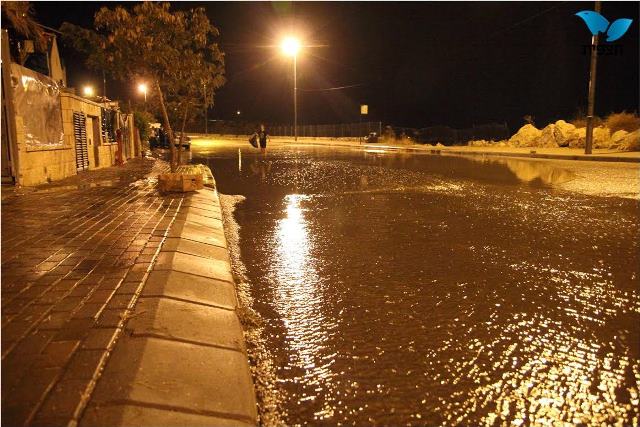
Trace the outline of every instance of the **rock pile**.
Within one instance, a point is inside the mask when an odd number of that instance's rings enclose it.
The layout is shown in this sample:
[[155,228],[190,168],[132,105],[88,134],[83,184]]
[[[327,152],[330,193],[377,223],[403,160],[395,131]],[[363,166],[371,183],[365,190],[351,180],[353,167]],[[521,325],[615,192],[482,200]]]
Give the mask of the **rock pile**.
[[[509,140],[501,141],[474,140],[469,142],[468,146],[481,147],[531,147],[554,148],[561,147],[584,148],[586,141],[586,128],[579,128],[563,120],[558,121],[548,125],[541,130],[530,124],[523,125]],[[600,126],[593,129],[593,148],[606,148],[624,151],[640,151],[640,129],[630,133],[621,129],[612,134],[606,126]]]

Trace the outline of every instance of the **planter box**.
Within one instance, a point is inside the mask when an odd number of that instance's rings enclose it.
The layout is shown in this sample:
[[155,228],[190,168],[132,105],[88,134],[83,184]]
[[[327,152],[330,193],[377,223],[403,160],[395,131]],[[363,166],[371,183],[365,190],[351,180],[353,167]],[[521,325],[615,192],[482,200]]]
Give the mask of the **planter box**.
[[167,192],[189,192],[198,190],[204,188],[203,176],[199,174],[166,173],[168,174],[160,174],[158,177],[158,182],[160,191]]

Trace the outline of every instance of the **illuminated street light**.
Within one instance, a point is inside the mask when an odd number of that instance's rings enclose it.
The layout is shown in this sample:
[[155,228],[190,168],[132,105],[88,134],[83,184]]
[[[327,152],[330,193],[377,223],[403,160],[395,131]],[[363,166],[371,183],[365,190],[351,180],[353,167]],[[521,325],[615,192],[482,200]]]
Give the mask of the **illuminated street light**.
[[140,83],[138,86],[138,90],[139,92],[144,94],[144,99],[146,104],[147,98],[147,94],[148,88],[146,83]]
[[239,109],[237,112],[237,115],[240,115],[241,113],[241,112]]
[[300,49],[300,44],[298,40],[292,37],[287,37],[282,41],[281,46],[282,51],[285,55],[295,57]]
[[92,97],[95,95],[95,91],[93,87],[89,85],[83,87],[83,95],[86,97]]
[[294,73],[294,140],[297,141],[297,134],[298,136],[297,127],[297,56],[301,46],[299,42],[296,38],[291,37],[287,37],[282,41],[281,46],[282,52],[287,56],[293,57]]

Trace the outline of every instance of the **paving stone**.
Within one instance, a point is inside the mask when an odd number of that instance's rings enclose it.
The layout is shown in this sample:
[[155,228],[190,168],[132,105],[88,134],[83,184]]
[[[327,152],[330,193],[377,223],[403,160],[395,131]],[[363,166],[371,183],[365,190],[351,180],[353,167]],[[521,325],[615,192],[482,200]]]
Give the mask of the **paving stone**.
[[89,379],[63,379],[54,386],[35,415],[33,419],[32,425],[40,427],[57,426],[67,425],[72,418],[89,386]]
[[114,338],[118,330],[115,328],[93,328],[89,335],[87,337],[82,343],[81,349],[88,350],[103,350],[107,349],[109,345]]
[[111,427],[115,426],[126,427],[155,427],[159,426],[172,427],[182,427],[186,426],[197,427],[231,427],[254,426],[256,422],[243,417],[233,418],[223,418],[224,414],[217,416],[210,416],[202,414],[196,414],[164,409],[132,405],[88,406],[80,423],[80,427]]
[[233,281],[229,263],[226,261],[200,257],[179,252],[161,252],[159,255],[153,270],[170,270],[193,274],[201,276],[220,280]]
[[235,311],[164,298],[141,298],[136,305],[134,313],[126,327],[133,335],[151,335],[173,339],[231,348],[244,351],[244,338],[241,325]]
[[181,221],[190,222],[195,224],[207,226],[212,227],[222,227],[222,219],[210,216],[205,216],[192,212],[184,212],[176,215],[176,220]]
[[68,362],[73,354],[79,346],[80,342],[79,340],[74,340],[72,341],[53,341],[48,344],[43,351],[36,362],[36,364],[39,368],[62,367]]
[[252,382],[248,367],[246,354],[236,351],[153,338],[133,338],[123,337],[118,343],[95,390],[92,401],[97,405],[107,404],[114,401],[128,400],[147,404],[185,408],[193,412],[205,411],[232,414],[254,420],[256,416],[255,402]]
[[187,301],[232,309],[236,307],[237,303],[234,285],[229,282],[221,281],[191,274],[174,271],[159,271],[157,270],[150,273],[141,295],[146,297],[161,296],[165,296]]
[[180,211],[180,213],[189,214],[193,213],[194,214],[206,217],[214,218],[215,219],[222,220],[222,213],[220,209],[204,209],[194,206],[184,206]]
[[175,238],[167,238],[162,247],[161,252],[172,252],[170,251],[180,252],[197,256],[221,260],[225,260],[226,262],[230,262],[228,251],[226,248],[185,239]]
[[69,312],[74,310],[82,304],[83,300],[83,296],[70,296],[65,297],[57,303],[52,307],[52,312]]
[[120,295],[116,293],[109,301],[107,305],[107,309],[126,309],[132,300],[132,296],[127,294]]
[[95,323],[95,319],[91,318],[72,318],[61,327],[59,333],[54,337],[54,341],[81,340],[85,338],[90,329]]
[[102,303],[86,303],[81,306],[78,311],[74,313],[72,317],[75,319],[96,318],[98,314],[106,305]]
[[126,281],[118,287],[116,291],[116,295],[131,295],[135,294],[138,289],[140,285],[140,281],[132,282],[128,282]]
[[12,426],[17,426],[24,425],[34,414],[36,409],[44,399],[47,393],[51,388],[61,372],[61,368],[46,368],[33,371],[29,377],[27,382],[22,386],[18,386],[9,393],[2,393],[2,421],[3,425]]
[[225,247],[226,247],[226,240],[224,233],[221,229],[204,226],[182,221],[177,221],[171,229],[167,237],[178,237],[203,243]]
[[106,350],[102,349],[92,350],[85,350],[81,349],[76,351],[66,368],[64,376],[69,379],[91,379],[95,374],[102,359],[106,357]]
[[114,328],[119,326],[121,321],[123,317],[123,310],[119,309],[104,309],[101,313],[96,323],[96,327],[109,328]]

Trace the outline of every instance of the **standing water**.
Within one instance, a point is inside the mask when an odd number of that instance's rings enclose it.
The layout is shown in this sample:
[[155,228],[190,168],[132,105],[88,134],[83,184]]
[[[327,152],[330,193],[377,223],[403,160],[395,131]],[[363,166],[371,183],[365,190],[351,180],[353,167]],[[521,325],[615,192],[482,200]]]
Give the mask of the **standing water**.
[[[640,371],[639,204],[633,197],[605,197],[587,194],[598,192],[598,183],[589,183],[579,192],[582,167],[588,176],[629,176],[637,180],[637,166],[586,164],[564,168],[553,162],[409,154],[375,150],[290,147],[271,149],[266,159],[246,145],[218,144],[194,149],[194,159],[212,167],[221,194],[225,205],[236,207],[226,212],[236,274],[241,276],[241,297],[260,316],[260,345],[249,343],[272,373],[256,379],[265,423],[308,424],[454,424],[535,423],[638,424]],[[624,196],[635,196],[637,181],[633,183]]]

